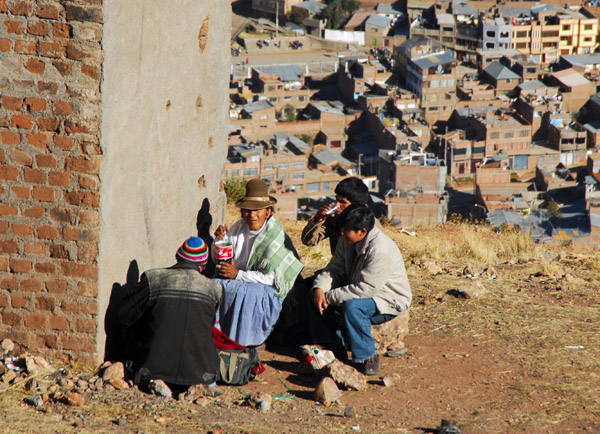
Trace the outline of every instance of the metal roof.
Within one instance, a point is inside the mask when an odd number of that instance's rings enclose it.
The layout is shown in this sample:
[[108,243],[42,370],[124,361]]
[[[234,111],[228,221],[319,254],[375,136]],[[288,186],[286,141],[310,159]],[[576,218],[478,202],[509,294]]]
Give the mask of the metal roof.
[[383,28],[388,27],[391,23],[391,19],[380,15],[372,15],[367,19],[365,24],[371,25],[377,27]]
[[446,52],[417,59],[412,62],[422,69],[438,66],[436,65],[442,65],[454,62],[456,62],[456,60],[453,56],[451,52],[447,51]]
[[311,15],[316,15],[323,11],[327,6],[326,4],[313,0],[305,0],[304,2],[294,5],[294,7],[297,7],[302,8],[310,12]]
[[552,74],[555,78],[565,85],[571,87],[585,85],[590,83],[585,77],[570,67],[569,69],[562,70]]
[[518,87],[523,90],[533,90],[545,86],[543,83],[538,80],[530,80],[519,84],[519,86]]
[[250,103],[244,106],[243,109],[246,113],[250,114],[254,111],[263,109],[273,107],[273,104],[267,100],[263,100],[265,101],[259,101]]
[[591,65],[600,64],[600,53],[596,53],[592,54],[585,54],[565,55],[561,55],[561,59],[563,59],[573,66],[586,67],[584,66]]
[[332,107],[320,104],[313,104],[314,107],[321,112],[335,114],[340,115],[344,115],[343,111],[337,108]]
[[379,14],[400,15],[402,15],[402,11],[395,8],[393,5],[385,3],[379,3],[376,8],[376,12]]
[[281,81],[287,82],[294,81],[302,81],[303,70],[299,67],[295,65],[269,65],[265,66],[257,66],[252,68],[259,73],[263,74],[275,75],[279,77]]
[[347,164],[351,164],[351,162],[339,154],[334,153],[326,149],[318,153],[313,153],[312,156],[316,159],[322,164],[327,165],[336,162]]

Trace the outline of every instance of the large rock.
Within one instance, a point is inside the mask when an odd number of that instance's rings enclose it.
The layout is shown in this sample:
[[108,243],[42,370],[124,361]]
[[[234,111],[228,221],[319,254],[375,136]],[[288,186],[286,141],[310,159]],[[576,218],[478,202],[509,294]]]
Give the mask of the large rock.
[[354,368],[343,363],[335,359],[329,366],[329,371],[335,383],[342,387],[362,391],[366,390],[368,387],[366,377]]
[[328,377],[324,377],[319,384],[315,390],[315,400],[327,407],[328,406],[340,400],[342,395],[336,384],[332,378]]
[[124,379],[124,366],[122,362],[117,362],[106,367],[102,375],[102,379],[106,382],[110,382],[111,380],[118,379]]
[[410,308],[404,312],[392,320],[378,325],[373,325],[371,329],[373,338],[375,339],[377,352],[382,353],[399,349],[406,347],[403,340],[409,331]]
[[474,280],[473,282],[458,289],[457,291],[463,298],[470,299],[480,297],[484,295],[488,292],[487,290],[479,280]]

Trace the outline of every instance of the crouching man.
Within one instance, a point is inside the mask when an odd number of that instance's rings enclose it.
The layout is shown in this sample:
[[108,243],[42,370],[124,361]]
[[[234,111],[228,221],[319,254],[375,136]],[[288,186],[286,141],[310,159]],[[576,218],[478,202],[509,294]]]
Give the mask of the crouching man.
[[[371,333],[371,325],[390,321],[409,307],[412,299],[412,295],[402,255],[396,244],[388,236],[375,226],[375,219],[371,210],[365,206],[351,205],[340,214],[340,226],[343,242],[338,243],[332,259],[323,271],[315,279],[312,290],[312,298],[317,311],[322,316],[332,308],[341,310],[341,315],[353,361],[358,364],[366,375],[374,375],[380,372],[379,360]],[[313,335],[319,334],[312,323]],[[320,330],[326,335],[332,335],[331,331]],[[323,321],[323,325],[332,323]]]
[[184,389],[195,384],[212,384],[216,381],[219,363],[217,350],[212,337],[212,329],[218,304],[222,297],[223,287],[201,274],[208,260],[209,251],[204,241],[197,237],[190,237],[176,252],[177,263],[169,268],[149,270],[142,274],[139,283],[125,294],[119,310],[120,320],[129,332],[128,353],[132,363],[131,369],[134,375],[134,382],[144,389],[149,381],[161,379],[175,391]]

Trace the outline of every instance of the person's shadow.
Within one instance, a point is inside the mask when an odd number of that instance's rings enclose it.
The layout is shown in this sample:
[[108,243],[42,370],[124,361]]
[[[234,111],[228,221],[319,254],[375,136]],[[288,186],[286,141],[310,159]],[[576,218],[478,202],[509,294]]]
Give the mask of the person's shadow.
[[[210,229],[213,221],[212,215],[210,213],[210,201],[206,198],[205,198],[199,211],[198,211],[196,223],[197,232],[197,236],[203,239],[207,246],[210,253],[214,238],[210,233]],[[202,274],[211,278],[215,276],[216,265],[213,261],[211,255],[209,255],[208,262]]]
[[104,360],[113,362],[117,361],[121,361],[125,362],[127,358],[126,350],[128,345],[125,328],[121,323],[119,319],[119,309],[123,297],[127,289],[133,289],[138,282],[140,274],[137,259],[130,262],[127,273],[126,282],[123,286],[117,282],[113,283],[110,297],[104,320],[104,325],[106,336]]

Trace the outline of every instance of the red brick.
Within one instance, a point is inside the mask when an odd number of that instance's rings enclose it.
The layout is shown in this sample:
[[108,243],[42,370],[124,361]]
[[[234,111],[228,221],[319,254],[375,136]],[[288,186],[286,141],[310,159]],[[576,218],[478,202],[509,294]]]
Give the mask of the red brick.
[[18,245],[16,241],[12,240],[4,239],[0,239],[0,253],[3,254],[13,254],[18,253]]
[[96,334],[97,328],[96,319],[79,318],[77,319],[76,320],[76,324],[75,329],[76,331],[81,333]]
[[97,314],[98,310],[98,306],[96,301],[89,301],[84,304],[82,303],[75,303],[63,302],[61,307],[64,312],[74,313],[89,314]]
[[11,180],[16,180],[19,174],[19,172],[18,168],[11,166],[4,165],[0,165],[0,179]]
[[0,214],[1,216],[10,215],[18,215],[18,210],[16,207],[9,205],[1,203],[0,204]]
[[71,119],[67,119],[64,124],[66,132],[70,134],[74,134],[78,133],[89,134],[90,132],[87,126],[82,122],[80,122],[76,120]]
[[98,250],[97,243],[86,243],[80,242],[77,246],[77,260],[84,262],[94,262],[97,258],[98,254]]
[[45,64],[43,61],[33,58],[29,58],[26,63],[26,69],[31,73],[40,75],[43,74],[45,68]]
[[38,313],[33,313],[27,315],[24,322],[25,326],[29,328],[38,329],[42,329],[46,328],[46,315]]
[[49,293],[54,294],[65,294],[67,291],[67,287],[68,285],[66,281],[60,280],[50,280],[45,282],[46,288]]
[[53,188],[47,187],[34,187],[33,192],[33,196],[34,200],[42,202],[53,202],[55,201],[54,190]]
[[35,158],[36,160],[37,166],[41,168],[57,168],[57,160],[55,156],[51,154],[37,154]]
[[49,325],[51,329],[56,330],[70,330],[70,326],[68,321],[66,317],[62,316],[52,315],[49,318]]
[[49,28],[47,23],[43,21],[39,21],[35,22],[30,21],[27,25],[27,33],[28,33],[35,36],[47,36]]
[[2,256],[1,258],[0,256],[0,271],[2,272],[6,272],[8,269],[8,259],[6,256]]
[[92,192],[86,192],[72,191],[70,192],[65,192],[64,197],[65,201],[70,205],[83,206],[95,208],[99,207],[100,203],[100,198],[98,193]]
[[91,279],[98,279],[98,269],[97,265],[93,264],[76,264],[71,262],[67,262],[62,264],[62,271],[65,276],[70,276]]
[[35,112],[42,111],[46,110],[47,104],[46,100],[41,98],[39,98],[29,97],[25,99],[25,107],[26,105],[28,111],[31,112]]
[[3,308],[10,307],[9,305],[9,301],[8,297],[4,294],[0,294],[0,308]]
[[39,52],[40,56],[54,58],[64,58],[66,53],[64,45],[58,42],[52,42],[40,41],[39,46]]
[[2,22],[5,25],[6,31],[9,34],[24,35],[23,24],[21,21],[6,20]]
[[72,29],[70,25],[65,23],[53,23],[52,28],[52,35],[57,38],[71,38],[72,34]]
[[97,297],[98,293],[98,286],[96,282],[78,282],[78,292],[77,294],[81,296],[93,297]]
[[55,145],[59,148],[66,151],[71,150],[73,146],[73,139],[67,136],[62,136],[56,135],[58,136],[54,136],[53,141],[54,145]]
[[45,184],[46,181],[45,172],[41,170],[25,167],[24,170],[24,180],[25,182],[41,184]]
[[14,195],[17,199],[23,200],[27,200],[31,198],[31,190],[29,187],[17,186],[16,185],[11,187],[11,189]]
[[33,122],[32,124],[33,116],[29,114],[14,114],[12,117],[12,126],[16,128],[31,129],[33,128]]
[[6,13],[8,12],[8,8],[6,2],[6,0],[0,0],[0,13]]
[[11,131],[0,131],[0,141],[5,145],[17,145],[19,144],[21,139],[21,135],[17,132]]
[[12,295],[10,299],[11,305],[14,308],[23,308],[27,306],[28,306],[30,299],[27,297]]
[[5,163],[7,161],[6,158],[6,153],[4,149],[0,148],[0,163]]
[[60,11],[55,5],[51,4],[44,4],[38,5],[37,12],[37,16],[40,18],[51,19],[55,20],[60,18]]
[[32,236],[34,234],[34,230],[32,226],[30,225],[13,223],[12,226],[12,231],[15,236],[22,237]]
[[11,159],[12,163],[16,165],[27,166],[32,166],[33,160],[32,156],[28,153],[18,150],[19,149],[14,149],[11,153]]
[[37,218],[42,217],[45,213],[45,208],[40,206],[30,206],[32,207],[27,207],[23,212],[24,216],[31,218]]
[[60,233],[58,229],[56,227],[48,225],[42,225],[37,228],[37,235],[39,239],[55,239],[59,237]]
[[21,315],[18,314],[13,312],[6,312],[6,311],[2,313],[2,323],[9,326],[16,327],[20,326],[21,324]]
[[57,118],[39,118],[37,121],[38,128],[43,131],[57,131],[59,128],[60,124],[60,120]]
[[45,243],[37,242],[34,242],[30,243],[25,243],[24,246],[24,253],[39,256],[45,256],[46,254],[46,245]]
[[55,309],[56,303],[54,298],[50,297],[49,297],[40,296],[35,299],[35,307],[37,310],[46,311],[52,311]]
[[100,221],[100,215],[97,211],[85,210],[79,210],[79,224],[84,225],[98,225]]
[[23,106],[23,98],[4,95],[3,95],[1,100],[3,108],[9,110],[16,110],[14,111],[20,110]]
[[20,54],[32,55],[36,55],[37,49],[37,42],[34,40],[17,40],[15,42],[14,49],[15,53]]
[[94,191],[99,191],[100,185],[100,184],[99,180],[97,176],[81,175],[80,174],[79,181],[79,185],[82,189],[86,189]]
[[50,248],[50,257],[60,259],[69,259],[69,253],[64,246],[60,245],[51,245]]
[[67,20],[84,21],[88,21],[98,23],[102,23],[102,10],[99,8],[87,7],[72,5],[65,5],[66,16]]
[[65,157],[65,168],[72,171],[79,172],[89,173],[94,174],[99,174],[101,164],[102,160],[98,158],[93,158],[89,159],[84,157]]
[[34,270],[38,273],[49,274],[54,275],[55,273],[55,268],[53,263],[51,262],[37,262],[34,266]]
[[72,103],[65,101],[58,101],[58,100],[53,102],[53,111],[55,115],[71,115],[73,112],[73,107]]
[[65,61],[55,60],[57,61],[53,61],[53,65],[56,69],[61,75],[62,76],[70,75],[72,71],[72,63],[69,61]]
[[83,352],[96,353],[96,348],[95,339],[86,337],[79,337],[68,335],[63,335],[59,338],[62,345],[62,350],[71,351],[78,353]]
[[53,94],[57,93],[59,85],[57,83],[53,82],[38,81],[37,86],[39,92],[42,93],[49,94]]
[[63,236],[66,241],[78,241],[80,237],[80,232],[78,228],[73,226],[65,226],[63,229]]
[[31,145],[37,148],[43,149],[47,149],[48,137],[48,136],[49,135],[40,133],[41,134],[35,133],[27,133],[26,136],[27,142]]
[[42,291],[43,287],[43,286],[42,282],[38,279],[30,278],[32,279],[25,279],[21,281],[20,287],[22,291],[29,292],[38,292]]
[[12,4],[11,9],[11,13],[14,15],[31,16],[33,11],[33,5],[30,3],[26,1],[17,1]]
[[10,52],[12,49],[12,41],[8,39],[2,38],[0,38],[0,52]]
[[22,80],[14,79],[13,81],[13,85],[18,89],[22,91],[34,91],[35,89],[35,81],[33,80]]
[[92,66],[86,65],[82,65],[81,68],[81,72],[85,75],[95,80],[100,80],[100,69]]
[[31,271],[32,269],[32,261],[16,258],[10,258],[9,263],[9,268],[11,272],[16,273],[27,273]]
[[5,221],[0,221],[0,234],[6,234],[8,231],[8,229],[10,226],[9,222]]
[[65,187],[70,185],[71,180],[70,179],[70,172],[58,171],[48,172],[48,182],[50,185],[61,186]]

